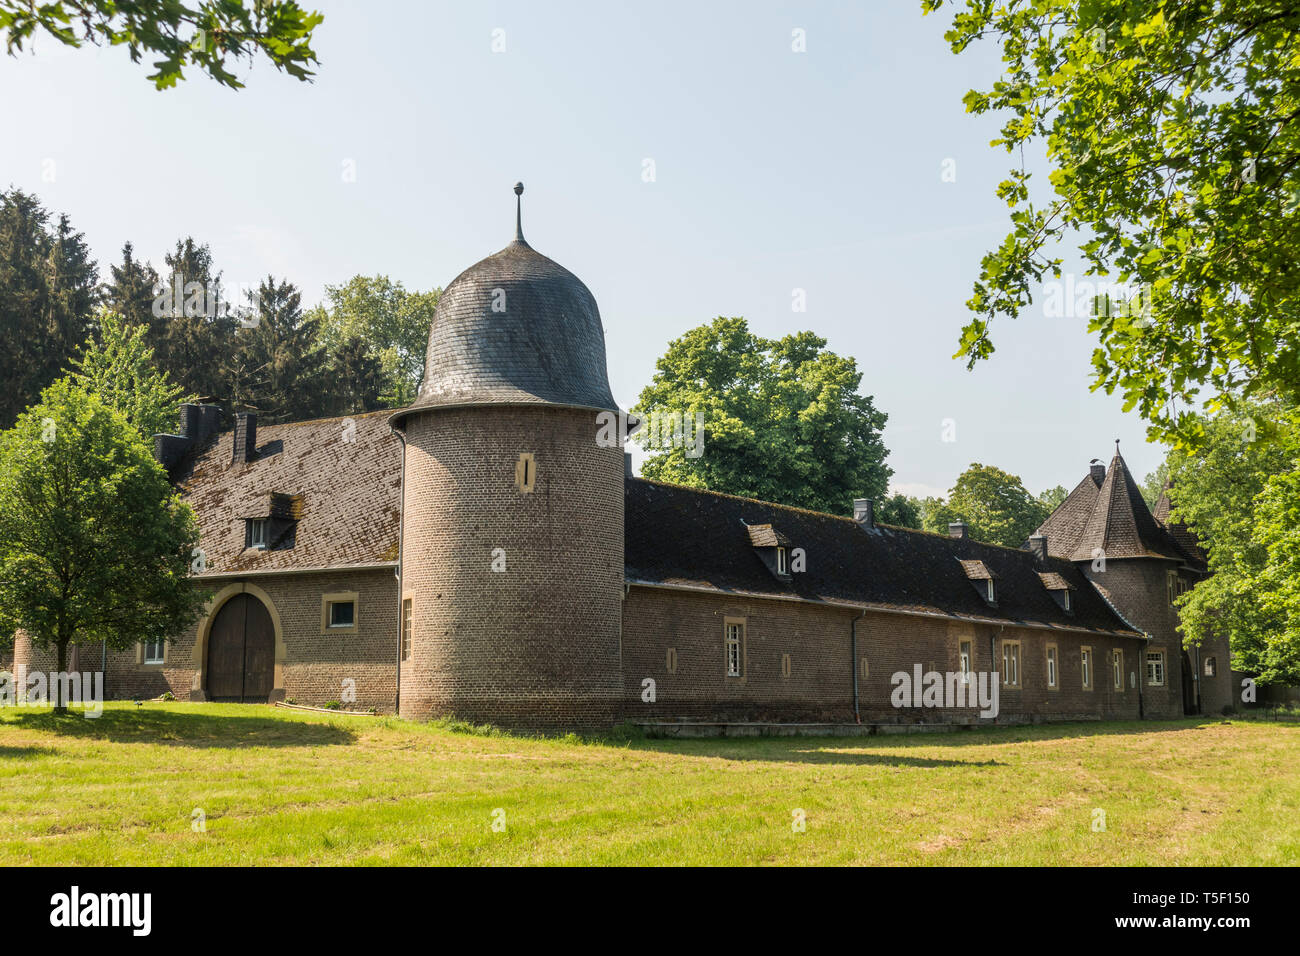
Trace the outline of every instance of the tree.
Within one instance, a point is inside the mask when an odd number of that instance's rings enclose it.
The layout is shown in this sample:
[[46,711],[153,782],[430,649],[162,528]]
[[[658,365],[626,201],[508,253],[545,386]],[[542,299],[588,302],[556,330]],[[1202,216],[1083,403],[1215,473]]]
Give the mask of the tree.
[[979,541],[1019,548],[1050,513],[1043,501],[1031,495],[1024,487],[1020,478],[992,466],[974,463],[957,478],[946,502],[928,498],[924,512],[925,530],[947,534],[949,523],[958,520],[967,522],[969,535]]
[[48,214],[35,197],[16,189],[0,193],[0,382],[0,428],[10,426],[20,411],[38,399],[41,390],[62,372],[86,334],[96,296],[97,270],[80,233],[74,232],[66,217],[60,217],[54,231],[47,228]]
[[190,394],[226,400],[231,398],[224,366],[233,347],[236,325],[222,291],[221,272],[215,269],[210,247],[187,237],[177,241],[174,251],[164,257],[169,272],[166,283],[151,305],[151,311],[156,321],[151,326],[151,341],[160,369]]
[[359,336],[352,336],[340,345],[329,360],[327,378],[325,414],[337,416],[355,412],[364,412],[383,407],[381,397],[385,384],[385,376],[381,362]]
[[152,440],[153,435],[167,431],[173,426],[179,403],[188,400],[181,388],[170,383],[165,373],[158,371],[153,362],[153,353],[144,340],[146,327],[131,324],[120,315],[108,309],[101,309],[98,315],[99,340],[87,339],[81,357],[74,362],[73,382],[121,413],[145,440]]
[[1068,496],[1068,491],[1062,486],[1058,485],[1042,492],[1037,498],[1043,514],[1043,520],[1054,512],[1065,500]]
[[[1109,276],[1142,292],[1139,309],[1102,302],[1088,325],[1100,340],[1093,357],[1093,387],[1123,393],[1126,409],[1137,407],[1155,436],[1194,444],[1204,422],[1187,407],[1204,399],[1212,411],[1239,395],[1262,395],[1275,391],[1294,405],[1300,392],[1300,271],[1294,259],[1300,235],[1300,75],[1300,6],[1266,0],[1225,3],[1138,3],[1131,0],[1007,0],[1001,3],[971,3],[955,14],[946,38],[957,54],[982,37],[1001,44],[1005,74],[986,91],[972,90],[964,97],[968,111],[1009,113],[996,144],[1022,158],[996,192],[1011,206],[1011,231],[1001,245],[984,257],[957,352],[971,366],[992,354],[991,323],[999,315],[1015,318],[1032,300],[1032,288],[1048,273],[1059,279],[1062,260],[1049,254],[1049,245],[1077,233],[1090,275]],[[1034,202],[1022,157],[1033,148],[1045,148],[1054,195]],[[942,7],[942,0],[922,0],[927,13]]]
[[897,493],[881,501],[878,513],[878,520],[882,523],[917,530],[922,530],[923,504],[919,499]]
[[303,81],[314,75],[306,66],[319,62],[310,45],[314,28],[324,20],[320,13],[303,11],[295,1],[259,0],[249,4],[235,0],[204,0],[193,7],[176,0],[148,0],[128,3],[117,0],[42,0],[40,4],[24,0],[0,0],[0,30],[5,33],[9,54],[16,54],[38,29],[75,49],[86,43],[114,46],[125,44],[133,62],[139,63],[143,54],[162,57],[154,62],[155,72],[149,76],[158,90],[173,87],[183,76],[183,69],[191,64],[222,84],[237,89],[244,85],[225,68],[227,60],[253,59],[261,52],[278,68]]
[[318,339],[317,320],[305,317],[301,308],[301,294],[291,283],[268,276],[256,292],[248,292],[228,379],[234,389],[233,406],[258,410],[270,423],[312,418],[322,412],[325,372],[325,355]]
[[1148,507],[1154,509],[1163,491],[1165,483],[1169,477],[1169,463],[1166,459],[1152,472],[1147,475],[1141,484],[1141,492]]
[[634,436],[651,453],[641,468],[646,477],[834,513],[850,514],[853,498],[883,498],[892,472],[883,462],[887,454],[880,433],[888,416],[874,408],[872,399],[858,394],[861,376],[854,361],[826,350],[826,340],[806,331],[771,340],[752,335],[743,318],[721,318],[693,329],[672,343],[658,362],[652,383],[643,390],[634,412],[645,421],[642,430]]
[[[141,435],[121,415],[65,377],[44,390],[39,404],[22,413],[14,427],[0,434],[0,633],[27,632],[36,646],[55,651],[58,671],[65,671],[69,644],[102,642],[119,651],[142,641],[168,640],[195,621],[205,598],[188,580],[189,563],[199,538],[196,517],[175,491]],[[57,711],[67,710],[60,696],[55,702]]]
[[312,317],[319,322],[325,348],[335,355],[351,337],[360,338],[381,362],[385,381],[383,397],[392,407],[404,406],[412,402],[422,381],[429,334],[440,291],[412,292],[383,275],[369,277],[357,275],[342,286],[326,286],[327,305],[314,310]]
[[134,257],[133,243],[127,242],[123,248],[123,259],[121,265],[110,265],[111,281],[105,284],[102,290],[102,299],[105,305],[120,315],[132,326],[143,326],[149,330],[149,342],[156,342],[161,338],[167,315],[155,315],[153,307],[161,283],[157,273],[150,263],[140,261]]
[[1294,520],[1300,513],[1300,409],[1275,400],[1240,403],[1203,421],[1204,441],[1194,450],[1175,449],[1170,456],[1172,518],[1186,522],[1207,551],[1210,576],[1177,600],[1185,643],[1192,647],[1214,633],[1228,636],[1236,668],[1256,674],[1260,683],[1300,683],[1300,561]]

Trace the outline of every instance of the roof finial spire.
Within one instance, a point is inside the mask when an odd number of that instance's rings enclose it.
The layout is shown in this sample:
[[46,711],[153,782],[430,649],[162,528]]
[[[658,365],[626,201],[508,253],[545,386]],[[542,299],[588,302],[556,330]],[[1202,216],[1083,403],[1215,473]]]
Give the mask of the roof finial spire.
[[519,242],[525,242],[522,232],[521,219],[521,196],[524,190],[524,186],[521,182],[517,182],[513,188],[517,198],[516,235],[515,239]]

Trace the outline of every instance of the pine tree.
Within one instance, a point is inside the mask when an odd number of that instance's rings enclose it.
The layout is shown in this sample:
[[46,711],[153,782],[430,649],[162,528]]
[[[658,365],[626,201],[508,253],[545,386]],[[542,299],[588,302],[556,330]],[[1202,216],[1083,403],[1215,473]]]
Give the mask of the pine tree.
[[177,242],[175,250],[164,257],[168,272],[167,284],[157,302],[157,311],[163,318],[163,324],[153,345],[160,369],[185,390],[200,397],[228,398],[229,386],[221,372],[234,336],[235,324],[221,290],[221,273],[214,270],[211,252],[207,244],[197,244],[191,236]]
[[325,353],[319,341],[319,326],[317,321],[304,315],[301,305],[301,294],[293,284],[268,277],[254,294],[249,292],[231,357],[222,370],[232,389],[232,407],[255,409],[269,422],[295,421],[320,415],[325,409],[327,398],[322,389],[326,369]]
[[121,265],[110,265],[111,282],[105,284],[102,295],[106,306],[123,317],[130,326],[143,326],[148,330],[147,338],[150,343],[156,343],[161,336],[166,320],[166,316],[154,316],[153,304],[159,292],[161,281],[157,272],[149,262],[142,262],[134,257],[133,243],[127,241],[122,250],[123,257]]

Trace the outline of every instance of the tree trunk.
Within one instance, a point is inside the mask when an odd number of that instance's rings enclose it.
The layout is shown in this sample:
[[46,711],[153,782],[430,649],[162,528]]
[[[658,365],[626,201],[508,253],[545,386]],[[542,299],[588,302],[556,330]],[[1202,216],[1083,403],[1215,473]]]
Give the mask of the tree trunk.
[[67,702],[63,696],[63,675],[66,669],[66,662],[68,643],[67,638],[56,642],[56,674],[50,675],[54,699],[54,706],[53,711],[55,715],[67,715]]

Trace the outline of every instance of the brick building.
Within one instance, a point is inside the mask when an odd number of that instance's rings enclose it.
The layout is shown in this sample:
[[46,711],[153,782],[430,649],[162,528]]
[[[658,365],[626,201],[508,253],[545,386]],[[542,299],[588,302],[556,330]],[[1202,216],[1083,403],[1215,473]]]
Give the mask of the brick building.
[[[946,537],[879,524],[871,500],[854,501],[848,518],[633,478],[622,450],[600,439],[600,414],[616,409],[607,381],[603,328],[594,298],[579,279],[529,246],[518,225],[514,242],[458,276],[443,292],[430,333],[425,379],[415,402],[403,410],[262,427],[247,413],[223,433],[215,407],[184,405],[179,435],[157,436],[155,451],[199,516],[202,553],[195,556],[195,581],[212,594],[202,620],[173,642],[107,654],[105,685],[109,697],[151,697],[171,690],[179,699],[330,702],[421,718],[446,714],[519,726],[608,726],[621,720],[790,721],[889,723],[1122,719],[1216,712],[1233,700],[1228,650],[1222,642],[1183,652],[1170,600],[1205,575],[1205,559],[1187,529],[1168,523],[1168,501],[1151,514],[1118,452],[1108,468],[1096,464],[1022,550],[977,543],[957,524]],[[934,707],[897,693],[898,677],[934,672],[967,689],[997,672],[998,716],[981,718],[979,705]],[[15,644],[14,670],[43,666],[22,637]],[[100,668],[100,649],[81,648],[76,664]]]

